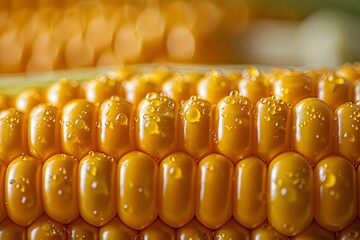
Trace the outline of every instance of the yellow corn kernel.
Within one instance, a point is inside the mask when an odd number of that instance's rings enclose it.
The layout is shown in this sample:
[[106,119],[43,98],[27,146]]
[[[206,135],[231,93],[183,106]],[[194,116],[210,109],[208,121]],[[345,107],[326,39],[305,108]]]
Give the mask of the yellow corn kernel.
[[357,214],[356,174],[355,168],[345,159],[339,156],[334,155],[323,159],[318,163],[314,169],[314,175],[315,179],[314,183],[315,195],[315,220],[323,227],[331,231],[339,231],[351,223]]
[[98,234],[100,229],[88,223],[81,218],[79,218],[73,222],[69,225],[67,227],[67,232],[68,232],[67,236],[68,240],[98,240],[99,238]]
[[159,169],[159,189],[158,187],[159,195],[159,217],[167,224],[175,228],[183,226],[193,218],[195,206],[195,182],[196,162],[188,155],[182,152],[178,152],[168,156],[162,160]]
[[251,104],[249,99],[239,95],[238,91],[232,91],[230,95],[223,98],[218,102],[215,112],[214,121],[215,135],[215,147],[216,151],[226,156],[235,163],[247,156],[251,154],[252,149],[253,129],[253,117]]
[[360,101],[360,79],[355,82],[353,88],[354,86],[354,93],[353,91],[354,97],[354,101]]
[[316,98],[308,98],[300,101],[298,104],[294,106],[292,114],[292,129],[291,140],[293,149],[309,160],[315,163],[331,153],[332,149],[333,131],[333,124],[331,110],[326,103]]
[[360,101],[355,104],[350,102],[341,105],[337,108],[334,114],[335,124],[334,128],[334,132],[336,136],[335,141],[335,151],[344,157],[351,162],[355,164],[360,164],[360,150],[359,146],[360,142],[360,130],[359,132],[360,124]]
[[149,226],[140,232],[140,236],[144,239],[155,240],[159,239],[164,240],[175,240],[176,238],[176,234],[175,229],[165,224],[159,219],[157,219]]
[[56,154],[48,159],[44,164],[42,170],[42,202],[44,210],[48,216],[62,224],[68,224],[76,219],[79,215],[78,202],[78,163],[75,158],[65,154]]
[[7,165],[15,158],[26,151],[27,147],[27,138],[26,136],[27,132],[26,123],[25,119],[24,114],[12,108],[0,111],[0,159]]
[[90,102],[91,102],[95,104],[100,104],[107,99],[108,99],[113,96],[123,96],[124,94],[120,83],[114,79],[110,79],[110,78],[104,75],[101,75],[90,81],[86,84],[85,89],[85,98]]
[[205,226],[212,229],[218,228],[229,220],[232,214],[232,203],[231,205],[233,186],[233,172],[234,168],[231,161],[219,154],[210,154],[201,160],[198,165],[196,176],[196,217]]
[[278,231],[287,236],[293,236],[299,233],[309,226],[313,219],[314,214],[313,179],[313,174],[311,165],[301,156],[299,154],[292,152],[285,152],[276,157],[270,164],[268,168],[268,178],[267,182],[268,186],[268,206],[267,217],[271,225]]
[[196,92],[193,81],[195,81],[196,76],[186,76],[178,74],[176,74],[165,82],[162,86],[162,92],[167,96],[175,101],[175,102],[180,103],[181,101],[189,99],[192,96],[196,94]]
[[23,155],[13,160],[9,165],[6,172],[5,185],[5,194],[6,208],[9,218],[17,224],[23,226],[28,226],[41,215],[43,211],[41,199],[41,162],[33,157]]
[[233,219],[232,219],[229,221],[224,225],[218,229],[216,230],[216,234],[215,239],[219,240],[226,239],[246,240],[250,240],[250,231],[242,226]]
[[130,228],[120,221],[120,219],[116,217],[111,221],[105,225],[100,228],[99,235],[99,240],[113,240],[117,239],[122,240],[134,240],[138,236],[138,232],[137,231]]
[[79,208],[80,214],[84,220],[93,225],[98,227],[103,225],[115,217],[116,213],[116,204],[115,191],[112,191],[115,189],[116,163],[113,158],[102,153],[97,153],[91,152],[81,160],[79,164],[78,188],[79,194],[78,196],[79,200]]
[[242,225],[250,229],[252,229],[260,225],[266,218],[266,193],[267,189],[266,182],[266,177],[267,167],[263,161],[255,157],[249,157],[242,160],[235,166],[233,198],[233,217]]
[[210,70],[206,75],[206,76],[197,83],[197,92],[200,97],[210,102],[211,103],[215,104],[222,98],[229,94],[235,87],[231,79],[224,75],[221,70]]
[[359,196],[360,192],[359,193],[360,189],[359,191],[360,183],[360,169],[358,166],[357,168],[357,189],[356,187],[357,191],[358,195],[357,194],[358,200],[358,204],[357,208],[358,210],[357,214],[359,218],[360,216],[360,194]]
[[117,162],[123,155],[134,149],[134,143],[133,114],[133,108],[132,104],[116,96],[104,101],[100,108],[98,116],[98,128],[97,137],[99,151],[103,152],[114,157]]
[[273,97],[262,98],[256,105],[256,111],[254,133],[254,150],[256,155],[262,159],[267,163],[270,163],[271,160],[279,154],[283,152],[288,150],[290,146],[290,134],[291,118],[291,114],[290,110],[283,100],[277,98],[273,96]]
[[184,226],[180,228],[177,229],[177,240],[187,240],[191,239],[196,240],[208,240],[212,239],[212,231],[204,226],[195,218],[193,218],[193,220]]
[[80,91],[80,87],[77,81],[73,81],[63,78],[51,85],[47,90],[46,94],[46,98],[47,102],[56,107],[61,110],[65,105],[66,103],[79,97]]
[[320,226],[315,222],[313,222],[308,228],[298,235],[293,238],[295,240],[314,240],[312,239],[321,240],[334,240],[335,238],[333,233],[325,229]]
[[[1,222],[5,219],[7,215],[6,210],[6,208],[5,203],[6,205],[5,198],[5,193],[2,189],[0,192],[0,222]],[[0,161],[0,186],[5,186],[5,182],[6,182],[5,178],[6,172],[6,165]]]
[[136,230],[140,230],[150,225],[156,218],[158,214],[157,196],[158,182],[158,165],[154,159],[143,153],[138,151],[134,151],[127,154],[121,158],[118,164],[116,185],[117,207],[117,211],[120,218],[125,224]]
[[56,153],[60,152],[60,140],[59,136],[60,132],[60,126],[58,125],[60,116],[59,112],[57,108],[46,104],[40,104],[33,108],[29,115],[28,130],[28,141],[29,153],[36,158],[44,162],[48,158]]
[[352,82],[356,81],[356,80],[360,79],[360,74],[359,69],[356,69],[359,67],[359,63],[349,64],[351,63],[345,63],[337,69],[336,74],[341,77],[345,78]]
[[11,97],[5,94],[0,94],[0,111],[5,109],[11,107]]
[[125,91],[126,100],[130,102],[136,106],[149,92],[159,92],[159,87],[154,80],[151,75],[140,75],[133,77],[133,78],[123,82],[123,86]]
[[360,222],[357,218],[354,222],[341,231],[337,237],[338,240],[356,240],[360,239]]
[[213,146],[213,137],[211,132],[213,115],[213,110],[211,105],[208,101],[200,99],[196,96],[192,96],[189,100],[184,103],[181,108],[179,123],[179,144],[181,149],[196,159],[199,160],[208,154],[212,152]]
[[288,237],[285,236],[278,232],[272,227],[267,223],[264,223],[251,231],[251,240],[288,240]]
[[65,105],[62,111],[60,132],[61,142],[62,151],[67,154],[74,156],[78,159],[80,159],[86,155],[90,151],[96,151],[96,133],[97,133],[95,124],[96,118],[96,113],[95,106],[91,103],[85,100],[81,99],[77,99],[72,101]]
[[8,218],[6,219],[0,223],[0,239],[3,240],[26,240],[27,238],[27,228],[20,226],[16,224],[9,219]]
[[137,148],[145,152],[159,161],[169,154],[177,150],[178,146],[177,141],[178,143],[178,119],[177,115],[178,111],[176,103],[171,99],[163,95],[155,93],[150,93],[138,104],[136,118],[137,116],[136,129],[136,136],[135,136]]
[[67,239],[66,234],[64,230],[65,229],[65,225],[59,223],[53,220],[44,214],[28,227],[27,234],[27,239],[30,240],[36,240],[40,239],[45,240],[50,240],[54,239],[61,240],[65,240]]
[[17,110],[21,111],[26,114],[27,114],[31,111],[33,107],[45,101],[44,96],[42,95],[44,95],[43,91],[39,89],[32,88],[22,92],[18,95],[17,96],[15,100],[15,105],[17,109]]

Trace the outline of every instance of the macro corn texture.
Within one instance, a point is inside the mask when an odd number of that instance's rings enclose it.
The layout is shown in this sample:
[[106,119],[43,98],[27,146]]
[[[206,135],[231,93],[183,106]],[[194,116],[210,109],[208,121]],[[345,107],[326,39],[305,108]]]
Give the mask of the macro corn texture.
[[254,66],[230,71],[212,70],[206,73],[178,73],[174,70],[162,71],[152,68],[148,72],[122,71],[102,74],[86,81],[59,80],[44,88],[28,89],[14,96],[1,95],[0,100],[0,187],[0,239],[132,239],[177,240],[194,239],[360,239],[360,202],[358,198],[360,183],[360,107],[358,85],[360,74],[355,64],[343,66],[336,70],[323,68],[307,70],[275,69],[264,72]]

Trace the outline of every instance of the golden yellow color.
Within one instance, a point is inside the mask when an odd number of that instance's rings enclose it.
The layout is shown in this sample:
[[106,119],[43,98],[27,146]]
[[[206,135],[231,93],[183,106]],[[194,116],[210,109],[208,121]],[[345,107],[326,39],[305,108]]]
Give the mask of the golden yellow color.
[[158,214],[157,196],[158,186],[158,165],[156,161],[144,153],[138,151],[134,151],[127,154],[121,158],[118,164],[116,185],[117,207],[118,215],[123,222],[130,227],[136,230],[140,230],[150,225],[156,218]]
[[195,218],[193,218],[193,220],[184,226],[180,228],[177,229],[177,240],[187,240],[191,239],[196,240],[208,240],[212,239],[212,231],[204,226]]
[[360,222],[357,218],[354,222],[341,231],[340,231],[338,236],[337,237],[338,240],[356,240],[360,239]]
[[331,231],[338,231],[349,225],[355,218],[357,214],[357,200],[356,177],[356,172],[354,166],[343,157],[332,155],[321,160],[314,169],[314,174],[315,180],[314,184],[315,196],[315,220],[323,227]]
[[67,239],[66,234],[64,230],[65,229],[65,225],[59,223],[50,218],[44,214],[28,227],[27,234],[27,239],[30,240],[36,240],[40,239],[45,240],[65,240]]
[[0,239],[3,240],[26,240],[27,238],[27,228],[25,227],[20,226],[14,223],[9,219],[7,217],[0,225]]
[[54,83],[47,89],[46,94],[46,98],[47,102],[61,110],[65,105],[66,103],[79,97],[80,91],[80,87],[77,81],[73,81],[65,79],[66,78],[62,78]]
[[356,81],[354,84],[354,101],[360,101],[360,81]]
[[63,224],[68,224],[76,219],[79,215],[78,202],[78,162],[74,157],[64,154],[56,154],[48,159],[44,164],[42,170],[42,202],[45,213],[53,219]]
[[11,97],[5,94],[0,94],[0,111],[10,107],[11,105],[11,101],[12,101]]
[[334,240],[335,238],[333,233],[325,229],[320,226],[314,221],[308,228],[298,235],[293,238],[295,240],[315,240],[313,239],[320,240]]
[[285,236],[278,232],[272,227],[267,223],[264,223],[251,231],[251,240],[288,240],[288,237]]
[[125,91],[125,96],[126,100],[130,102],[136,106],[149,92],[160,92],[160,90],[158,84],[157,84],[155,79],[150,75],[136,75],[130,79],[123,82],[123,86]]
[[154,221],[151,225],[140,232],[140,236],[141,235],[143,239],[154,240],[175,240],[176,238],[176,234],[175,229],[165,224],[158,218],[158,219]]
[[214,153],[207,156],[200,161],[198,165],[196,176],[196,216],[199,221],[200,222],[207,227],[213,229],[217,228],[224,224],[231,218],[232,212],[232,202],[233,180],[233,173],[234,167],[231,161],[219,154]]
[[275,75],[272,83],[273,85],[273,95],[289,104],[293,106],[302,99],[308,98],[308,97],[312,96],[312,82],[311,78],[300,72],[293,70],[285,69]]
[[21,92],[20,94],[16,96],[15,103],[16,108],[20,111],[26,114],[27,114],[31,111],[33,107],[45,101],[43,94],[44,96],[44,94],[42,90],[34,88],[30,88]]
[[258,101],[262,98],[270,96],[271,92],[271,87],[270,83],[268,79],[264,74],[260,72],[260,70],[254,67],[249,67],[242,71],[242,78],[239,82],[238,88],[241,95],[247,97],[251,102],[254,107]]
[[102,226],[108,222],[116,216],[116,199],[115,192],[116,164],[115,160],[111,157],[102,153],[89,152],[89,154],[82,159],[79,164],[78,186],[79,210],[82,218],[89,223],[95,226]]
[[201,99],[195,96],[193,96],[182,105],[180,113],[179,134],[179,145],[182,150],[189,154],[197,160],[199,160],[213,151],[213,140],[214,136],[211,132],[212,127],[213,111],[212,107],[210,102]]
[[93,79],[88,82],[87,83],[85,87],[85,97],[88,101],[93,103],[96,104],[100,104],[107,99],[108,99],[113,96],[124,96],[121,86],[120,82],[119,82],[114,79],[112,79],[105,75],[101,75]]
[[293,149],[302,155],[307,159],[315,163],[316,163],[321,159],[330,154],[332,150],[333,132],[333,120],[330,108],[323,101],[316,98],[308,98],[302,100],[295,105],[292,112],[292,126],[291,141]]
[[334,114],[335,124],[334,128],[334,132],[337,137],[335,139],[335,151],[351,162],[355,164],[359,164],[360,160],[360,150],[359,146],[360,142],[360,102],[354,103],[349,102],[339,106],[336,110]]
[[313,173],[311,165],[300,155],[294,152],[285,152],[276,157],[270,164],[268,168],[268,188],[267,217],[270,223],[276,230],[285,235],[289,236],[293,236],[303,231],[312,222],[314,214]]
[[36,158],[43,162],[48,158],[53,155],[60,152],[60,137],[59,139],[60,129],[59,122],[60,116],[59,112],[57,108],[47,104],[39,104],[33,108],[29,115],[28,126],[28,141],[29,153]]
[[273,96],[273,97],[262,98],[257,104],[255,108],[256,113],[255,118],[254,135],[254,149],[255,155],[259,157],[264,160],[267,164],[271,162],[271,160],[279,154],[288,150],[290,146],[290,142],[291,112],[288,106],[284,101]]
[[41,162],[38,160],[30,156],[22,155],[11,162],[7,168],[5,182],[5,198],[8,217],[17,224],[24,226],[28,226],[42,214],[43,212],[41,197]]
[[207,73],[206,73],[204,78],[203,78],[197,82],[197,92],[200,97],[214,104],[215,104],[221,99],[230,93],[235,87],[233,81],[228,77],[220,70],[212,70]]
[[195,211],[195,182],[196,162],[188,155],[182,152],[178,152],[170,155],[161,161],[159,168],[159,212],[159,218],[167,224],[173,227],[177,228],[182,226],[189,222],[193,218]]
[[252,149],[253,129],[253,117],[251,104],[249,99],[239,95],[238,91],[232,91],[229,96],[222,98],[218,103],[215,112],[214,126],[215,136],[215,147],[216,151],[226,156],[235,163],[251,154]]
[[357,62],[353,64],[349,63],[346,63],[341,66],[337,69],[336,74],[341,77],[345,78],[352,82],[356,82],[355,81],[360,79],[359,63]]
[[86,155],[90,151],[96,151],[96,135],[97,133],[95,123],[97,116],[95,106],[91,103],[83,99],[77,99],[67,103],[63,109],[61,117],[61,125],[60,129],[61,145],[62,151],[67,154],[74,156],[78,159],[80,159]]
[[98,234],[100,229],[88,223],[81,218],[79,218],[73,222],[69,225],[67,227],[67,232],[68,232],[67,236],[68,240],[98,240],[99,238]]
[[[0,222],[1,222],[6,218],[7,214],[6,212],[5,193],[2,187],[2,189],[0,192]],[[5,182],[6,182],[5,178],[6,172],[6,165],[0,161],[0,186],[5,186]]]
[[175,75],[166,81],[162,86],[162,92],[167,96],[175,101],[175,102],[180,103],[181,101],[189,99],[192,96],[196,94],[196,90],[194,86],[194,82],[195,82],[198,76],[194,75],[187,75],[175,74]]
[[232,202],[233,204],[233,217],[242,225],[250,229],[252,229],[260,225],[266,218],[266,193],[267,189],[266,180],[267,167],[265,163],[256,157],[249,157],[242,160],[235,166],[233,198]]
[[216,231],[216,235],[214,239],[219,240],[227,239],[246,240],[250,240],[250,231],[242,226],[233,219],[232,219],[229,221],[224,225],[218,229]]
[[[357,186],[358,198],[360,198],[360,169],[358,166],[357,168]],[[358,201],[358,207],[357,205],[358,213],[357,212],[359,218],[360,214],[360,201]]]
[[0,112],[0,159],[7,165],[15,158],[27,151],[27,130],[26,125],[27,125],[24,114],[13,108],[9,108]]
[[154,93],[150,93],[138,104],[137,108],[136,119],[137,117],[135,139],[137,148],[145,152],[159,161],[169,154],[177,150],[178,146],[178,111],[177,104],[171,99],[161,94]]
[[130,228],[120,221],[120,219],[116,217],[111,221],[105,225],[100,228],[99,235],[99,240],[114,240],[118,239],[125,240],[135,240],[138,233],[137,231]]
[[116,96],[114,96],[109,99],[104,101],[99,110],[98,121],[97,138],[99,151],[101,151],[109,155],[113,156],[117,162],[123,155],[134,149],[134,140],[133,117],[133,108],[132,104]]

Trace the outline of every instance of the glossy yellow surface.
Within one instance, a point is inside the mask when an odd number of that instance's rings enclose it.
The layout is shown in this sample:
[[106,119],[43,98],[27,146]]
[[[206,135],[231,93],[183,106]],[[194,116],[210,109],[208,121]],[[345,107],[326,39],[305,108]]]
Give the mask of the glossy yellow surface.
[[346,227],[346,228],[339,232],[338,236],[337,237],[338,240],[356,240],[360,239],[360,223],[359,219],[356,219],[352,224]]
[[46,98],[47,102],[56,107],[60,109],[62,109],[66,103],[79,97],[80,91],[80,87],[77,81],[73,81],[65,79],[66,78],[62,78],[58,81],[57,81],[50,86],[47,90],[46,94]]
[[60,127],[59,122],[60,116],[59,112],[57,108],[47,104],[40,104],[33,108],[29,115],[28,126],[28,143],[29,153],[36,158],[43,162],[48,158],[53,155],[60,152]]
[[78,162],[75,158],[65,154],[56,154],[48,159],[44,164],[42,170],[42,202],[45,213],[50,217],[59,222],[64,224],[68,224],[76,219],[79,215],[78,202]]
[[116,81],[115,79],[111,79],[105,75],[101,75],[94,78],[96,79],[91,80],[86,84],[85,89],[85,97],[88,101],[96,104],[96,103],[100,104],[107,99],[108,99],[113,96],[122,96],[124,95],[120,82]]
[[356,173],[355,168],[345,159],[339,156],[333,155],[321,160],[314,169],[314,175],[315,179],[314,183],[315,195],[315,219],[321,226],[331,231],[339,231],[351,223],[357,214]]
[[288,237],[285,236],[278,232],[272,227],[267,223],[264,223],[251,231],[251,240],[288,240]]
[[196,176],[196,216],[199,221],[200,222],[207,227],[213,229],[218,228],[229,220],[232,214],[232,205],[233,175],[234,167],[231,161],[219,154],[210,154],[201,160],[198,165]]
[[214,239],[219,240],[229,239],[244,240],[250,240],[250,231],[242,226],[233,219],[232,219],[224,225],[218,229],[216,231],[216,235]]
[[354,101],[360,101],[360,81],[356,81],[354,84]]
[[24,91],[17,95],[15,101],[15,105],[17,109],[18,110],[23,112],[23,113],[27,114],[31,111],[33,107],[45,101],[44,96],[44,94],[42,90],[34,88],[30,88],[30,89]]
[[7,217],[0,225],[0,239],[3,240],[26,240],[27,238],[27,228],[25,227],[20,226],[14,223],[9,219]]
[[233,81],[228,77],[220,70],[212,70],[207,73],[206,73],[205,77],[198,81],[197,84],[197,93],[201,98],[206,100],[214,104],[216,104],[219,100],[227,95],[233,90],[235,89],[235,87]]
[[116,165],[115,160],[111,157],[102,153],[97,153],[91,152],[83,158],[79,164],[78,187],[79,208],[80,214],[85,221],[95,226],[101,226],[105,224],[115,217],[116,213],[116,200],[115,191]]
[[99,151],[101,151],[109,155],[113,156],[117,162],[123,155],[134,149],[134,142],[133,111],[133,105],[125,100],[119,98],[116,96],[104,101],[99,110],[98,119],[97,139]]
[[121,240],[134,240],[138,234],[138,232],[137,231],[130,228],[120,221],[120,219],[116,217],[111,221],[105,225],[100,228],[99,235],[99,240],[114,240],[118,239]]
[[[5,202],[5,193],[2,189],[0,192],[0,222],[4,220],[6,217],[7,216]],[[0,161],[0,186],[5,186],[5,182],[6,182],[5,178],[6,172],[6,165]]]
[[238,91],[232,91],[229,96],[222,98],[218,103],[216,107],[214,120],[215,142],[215,150],[227,157],[235,163],[251,154],[252,149],[253,131],[253,120],[252,107],[249,99],[239,95]]
[[213,148],[213,138],[215,137],[211,131],[213,122],[213,110],[211,105],[208,101],[200,99],[193,95],[190,99],[183,104],[180,111],[179,128],[179,147],[184,151],[189,154],[197,160],[199,160],[208,154],[212,152]]
[[42,216],[29,226],[27,230],[27,239],[30,240],[40,240],[38,239],[47,240],[65,240],[67,239],[65,229],[65,225],[59,223],[53,220],[47,216],[46,215],[42,215]]
[[291,140],[293,149],[312,162],[316,163],[321,159],[330,154],[332,150],[333,132],[333,120],[330,108],[323,101],[316,98],[308,98],[300,101],[298,104],[294,106],[292,113],[292,127]]
[[178,146],[178,108],[176,103],[171,99],[161,94],[154,93],[150,93],[138,104],[136,116],[137,120],[135,127],[135,139],[137,148],[145,152],[159,161],[169,154],[177,150]]
[[334,114],[335,124],[334,129],[334,133],[337,137],[335,139],[335,151],[340,155],[341,155],[351,162],[359,165],[360,159],[360,150],[359,146],[360,142],[360,101],[355,104],[350,102],[341,105],[337,108]]
[[308,228],[298,235],[293,238],[295,240],[315,240],[313,239],[320,240],[334,240],[335,238],[333,233],[332,232],[325,229],[320,226],[315,222],[313,222]]
[[180,227],[186,224],[193,218],[195,211],[195,184],[196,162],[188,155],[178,151],[177,153],[171,154],[161,161],[159,168],[159,199],[158,197],[159,205],[159,217],[167,224],[173,227]]
[[83,99],[78,99],[72,101],[65,105],[61,117],[60,138],[61,136],[61,147],[63,152],[76,157],[78,159],[80,159],[86,155],[90,151],[96,151],[96,135],[97,133],[95,124],[96,120],[96,111],[95,106],[91,103]]
[[285,152],[276,157],[270,164],[268,168],[268,180],[267,178],[268,190],[267,217],[270,223],[276,230],[285,235],[289,236],[293,236],[303,231],[312,222],[314,214],[313,173],[311,165],[301,156],[299,154],[292,152]]
[[123,82],[123,86],[125,91],[125,96],[126,100],[130,102],[135,105],[136,105],[150,92],[158,92],[160,91],[159,87],[156,83],[156,82],[151,75],[137,75],[132,78]]
[[291,116],[291,112],[288,106],[284,101],[273,96],[273,97],[262,98],[257,104],[255,108],[256,113],[255,118],[254,135],[254,149],[255,155],[263,159],[266,163],[270,163],[273,158],[279,154],[289,149],[290,145],[290,138]]
[[267,167],[265,163],[256,157],[249,157],[240,161],[235,167],[234,177],[233,204],[233,217],[242,225],[250,229],[254,228],[261,224],[266,219],[266,194],[267,188],[266,181]]
[[156,218],[158,214],[157,196],[158,186],[158,165],[156,161],[144,153],[138,151],[134,151],[127,154],[121,158],[118,164],[116,185],[117,207],[117,211],[120,218],[127,225],[136,230],[140,230],[150,225]]
[[15,158],[21,154],[27,151],[27,133],[26,122],[24,114],[12,108],[0,111],[0,159],[7,165]]
[[68,240],[98,240],[99,238],[98,234],[99,232],[99,228],[89,224],[79,217],[78,219],[73,222],[69,225],[67,225],[67,236]]
[[212,236],[212,231],[204,226],[200,223],[198,221],[195,217],[193,220],[184,226],[178,229],[177,230],[177,240],[187,240],[191,239],[196,240],[208,240],[212,239],[213,235]]
[[166,81],[162,86],[162,91],[164,94],[178,103],[182,102],[181,101],[189,99],[192,96],[196,94],[196,90],[194,84],[195,78],[197,78],[197,76],[186,75],[175,74],[175,75]]
[[151,225],[140,232],[140,236],[145,240],[175,240],[176,238],[176,233],[175,229],[165,224],[159,219],[156,219]]
[[43,211],[41,197],[41,162],[33,157],[23,155],[17,158],[10,163],[6,171],[5,186],[5,197],[7,214],[10,219],[21,226],[28,226],[41,215]]
[[0,94],[0,111],[4,109],[9,108],[11,105],[11,97],[5,94]]

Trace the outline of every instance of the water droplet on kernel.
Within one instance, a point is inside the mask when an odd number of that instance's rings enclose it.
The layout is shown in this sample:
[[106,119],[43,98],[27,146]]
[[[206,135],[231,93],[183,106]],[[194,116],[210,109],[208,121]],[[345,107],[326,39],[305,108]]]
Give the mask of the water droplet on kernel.
[[185,117],[187,121],[192,123],[197,122],[201,121],[200,120],[201,115],[199,110],[197,108],[191,107],[185,112]]

